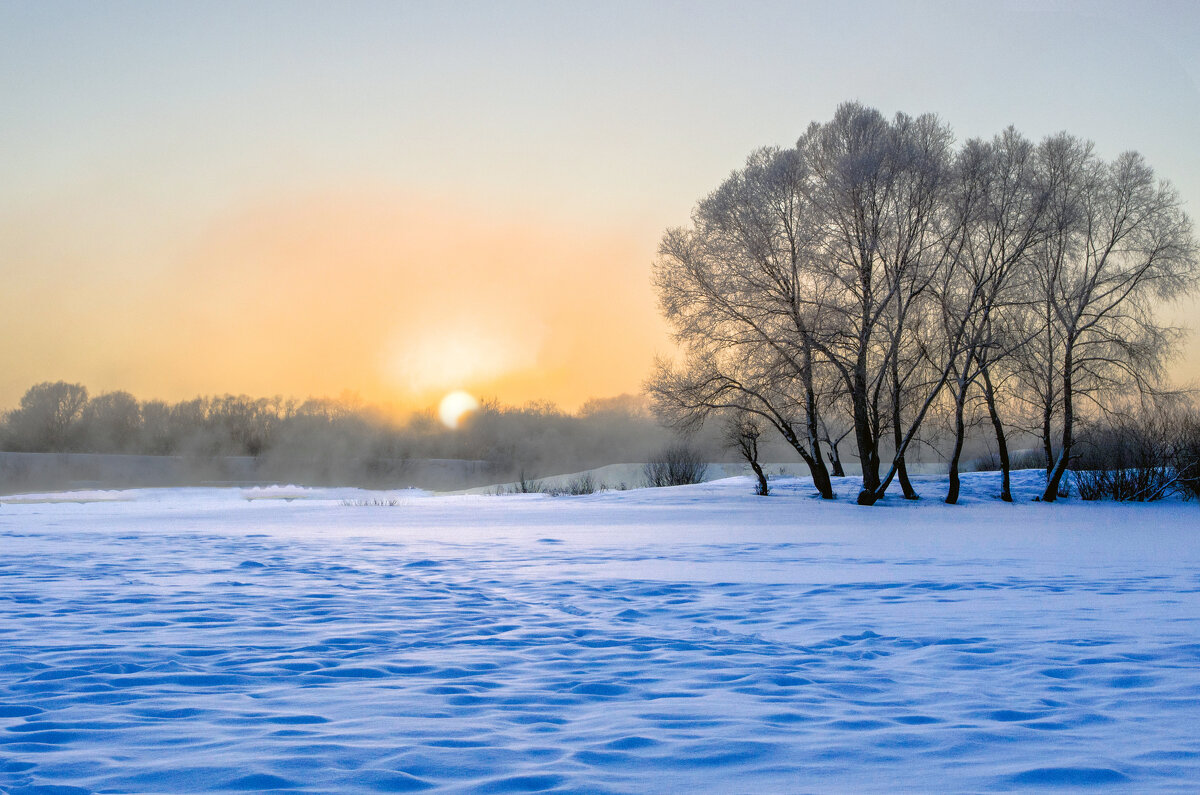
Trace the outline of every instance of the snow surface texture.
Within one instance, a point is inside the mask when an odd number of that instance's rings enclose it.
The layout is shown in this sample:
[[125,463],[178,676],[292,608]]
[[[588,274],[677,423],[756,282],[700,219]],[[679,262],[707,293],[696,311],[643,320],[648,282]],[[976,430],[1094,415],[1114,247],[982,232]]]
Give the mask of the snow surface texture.
[[1061,787],[1191,792],[1200,778],[1200,510],[1195,504],[1032,504],[1039,473],[1017,473],[1018,504],[995,502],[995,474],[967,474],[963,506],[941,505],[942,482],[918,480],[926,500],[857,507],[854,481],[841,481],[836,504],[813,499],[806,480],[779,480],[770,499],[754,497],[747,477],[688,487],[555,498],[540,495],[434,497],[410,491],[184,489],[26,496],[0,504],[0,791],[25,792],[416,791],[746,792],[1028,790]]

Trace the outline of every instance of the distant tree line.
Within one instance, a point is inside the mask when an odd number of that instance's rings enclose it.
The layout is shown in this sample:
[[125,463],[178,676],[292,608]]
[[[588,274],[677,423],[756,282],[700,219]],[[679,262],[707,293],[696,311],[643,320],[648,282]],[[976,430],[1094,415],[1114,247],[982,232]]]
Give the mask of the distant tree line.
[[364,463],[419,459],[466,459],[492,462],[500,468],[540,475],[580,470],[611,463],[644,459],[674,437],[653,418],[641,398],[630,396],[592,400],[572,415],[547,402],[514,407],[488,401],[454,430],[448,429],[428,410],[400,420],[354,398],[294,400],[229,395],[197,398],[180,402],[140,401],[123,390],[90,396],[85,385],[61,382],[35,384],[23,395],[18,406],[0,417],[0,450],[19,452],[63,452],[193,456],[198,457],[251,456],[277,462],[323,461]]
[[950,128],[934,115],[885,117],[877,110],[848,102],[828,122],[812,124],[791,148],[761,148],[696,206],[690,225],[665,232],[653,272],[661,308],[685,354],[681,361],[660,361],[647,386],[659,416],[676,428],[693,429],[714,418],[729,425],[733,438],[747,445],[770,427],[806,462],[821,496],[834,498],[830,466],[840,470],[839,442],[847,438],[862,468],[861,505],[878,502],[895,479],[906,497],[915,498],[905,461],[929,422],[945,423],[949,436],[949,503],[957,502],[963,442],[973,418],[987,416],[1003,472],[1002,498],[1011,501],[1009,435],[1017,429],[1039,436],[1046,473],[1044,501],[1058,497],[1066,470],[1076,458],[1080,418],[1098,417],[1117,396],[1154,394],[1179,334],[1156,320],[1154,307],[1197,286],[1197,246],[1177,192],[1132,151],[1106,161],[1084,140],[1062,133],[1034,143],[1010,127],[990,140],[973,139],[956,146]]

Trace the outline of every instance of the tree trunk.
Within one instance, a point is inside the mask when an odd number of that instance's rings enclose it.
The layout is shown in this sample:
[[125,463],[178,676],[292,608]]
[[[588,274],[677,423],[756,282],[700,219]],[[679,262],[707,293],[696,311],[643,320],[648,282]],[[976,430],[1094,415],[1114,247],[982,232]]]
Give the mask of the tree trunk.
[[747,438],[743,438],[741,444],[742,453],[747,462],[755,473],[758,482],[756,492],[760,496],[769,496],[769,488],[766,476],[760,464],[758,459],[757,436]]
[[1048,395],[1046,405],[1043,412],[1042,433],[1042,438],[1044,457],[1045,461],[1044,468],[1048,478],[1054,465],[1055,459],[1053,453],[1052,426],[1052,418],[1053,408]]
[[945,502],[949,504],[956,504],[959,497],[960,487],[959,465],[965,438],[965,430],[964,413],[966,390],[966,386],[960,378],[955,396],[955,440],[952,454],[949,463],[949,487]]
[[815,487],[818,491],[822,499],[836,499],[828,472],[821,459],[819,449],[815,459],[794,436],[787,439],[808,467]]
[[758,483],[756,493],[760,496],[769,496],[769,489],[768,480],[764,471],[756,459],[755,461],[749,462],[756,476]]
[[845,477],[844,469],[840,459],[837,442],[827,438],[826,441],[830,449],[829,459],[832,466],[832,475],[836,477]]
[[803,366],[801,374],[805,385],[807,422],[806,423],[807,440],[810,453],[809,467],[815,485],[823,499],[835,499],[828,470],[825,465],[820,446],[816,395],[812,377],[812,350],[806,343],[803,349]]
[[790,425],[785,425],[780,428],[783,432],[785,440],[791,445],[808,467],[815,487],[823,499],[836,499],[828,472],[821,458],[819,447],[816,451],[816,456],[809,452],[797,437]]
[[[910,500],[918,500],[919,496],[910,482],[907,471],[905,456],[901,454],[896,461],[896,475],[901,487],[904,498]],[[894,442],[897,447],[902,443],[902,435],[897,425],[894,435]]]
[[1050,330],[1051,317],[1049,308],[1047,308],[1047,360],[1045,376],[1045,387],[1042,422],[1042,440],[1045,461],[1044,465],[1047,479],[1050,475],[1054,464],[1052,432],[1052,426],[1054,403],[1053,343],[1052,334]]
[[814,466],[810,463],[810,471],[813,477],[814,485],[822,498],[831,500],[836,498],[828,471],[821,459],[817,458],[818,465]]
[[1011,489],[1011,469],[1009,451],[1007,446],[1005,430],[997,409],[994,386],[991,381],[988,367],[983,367],[981,373],[983,378],[985,399],[996,437],[1002,475],[1002,482],[1000,498],[1006,502],[1012,502]]
[[[863,476],[863,486],[855,502],[860,505],[873,505],[882,496],[879,492],[880,481],[878,473],[879,467],[879,458],[877,450],[867,445],[867,451],[864,459],[861,453],[860,458]],[[864,446],[860,444],[860,449]]]
[[[855,434],[862,474],[862,488],[857,499],[859,505],[872,505],[879,499],[878,491],[880,484],[878,443],[872,432],[864,394],[862,400],[855,396]],[[860,418],[859,412],[860,402],[862,411]]]
[[872,505],[879,499],[878,491],[880,485],[879,468],[878,441],[873,434],[867,401],[867,388],[864,362],[861,366],[861,372],[855,372],[855,388],[852,397],[855,431],[855,436],[862,473],[862,488],[857,499],[859,505]]
[[[898,452],[903,441],[901,426],[901,393],[899,379],[897,357],[893,356],[891,369],[892,383],[892,414],[893,436],[895,448]],[[901,486],[904,498],[910,500],[916,500],[920,498],[909,480],[904,456],[900,455],[896,461],[897,469],[897,477]]]
[[1072,378],[1073,356],[1072,346],[1069,342],[1065,349],[1064,360],[1063,387],[1063,427],[1060,451],[1053,468],[1049,475],[1045,491],[1042,498],[1046,502],[1053,502],[1058,496],[1060,484],[1068,466],[1073,439],[1073,387]]

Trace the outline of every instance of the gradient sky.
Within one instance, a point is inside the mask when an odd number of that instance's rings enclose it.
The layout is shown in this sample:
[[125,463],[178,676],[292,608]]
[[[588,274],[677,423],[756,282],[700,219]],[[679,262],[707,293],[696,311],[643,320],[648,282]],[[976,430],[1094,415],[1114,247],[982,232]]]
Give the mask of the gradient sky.
[[[810,121],[829,119],[840,102],[854,98],[889,113],[937,111],[961,138],[992,135],[1011,123],[1033,139],[1062,129],[1093,140],[1107,158],[1133,147],[1180,189],[1193,219],[1200,215],[1200,3],[968,3],[324,2],[0,2],[0,407],[12,406],[32,382],[61,379],[168,400],[224,392],[305,397],[353,391],[371,401],[422,408],[456,387],[514,403],[546,398],[572,409],[587,398],[638,390],[656,352],[670,349],[649,282],[649,266],[664,228],[686,222],[692,205],[759,145],[792,143]],[[1200,346],[1193,338],[1175,373],[1200,379]],[[1200,302],[1173,307],[1171,319],[1194,326]]]

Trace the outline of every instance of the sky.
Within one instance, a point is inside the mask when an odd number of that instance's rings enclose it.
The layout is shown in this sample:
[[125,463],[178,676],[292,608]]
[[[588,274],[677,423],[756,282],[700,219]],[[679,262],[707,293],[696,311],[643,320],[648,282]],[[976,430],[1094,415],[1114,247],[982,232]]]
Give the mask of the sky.
[[[1010,124],[1033,139],[1062,130],[1090,139],[1106,158],[1134,148],[1177,187],[1193,220],[1200,215],[1200,4],[1189,2],[802,3],[740,2],[73,2],[0,0],[0,408],[14,406],[28,385],[58,379],[85,383],[93,393],[124,388],[141,398],[181,399],[203,394],[334,396],[347,392],[398,408],[425,408],[456,388],[514,404],[546,399],[572,410],[589,398],[639,391],[656,354],[671,350],[650,282],[650,266],[664,229],[687,223],[692,206],[760,145],[791,145],[810,122],[828,120],[840,102],[857,99],[886,113],[936,111],[960,138],[989,137]],[[1176,380],[1200,380],[1200,342],[1193,335],[1174,368]],[[1200,303],[1194,298],[1167,309],[1170,321],[1195,327]]]

